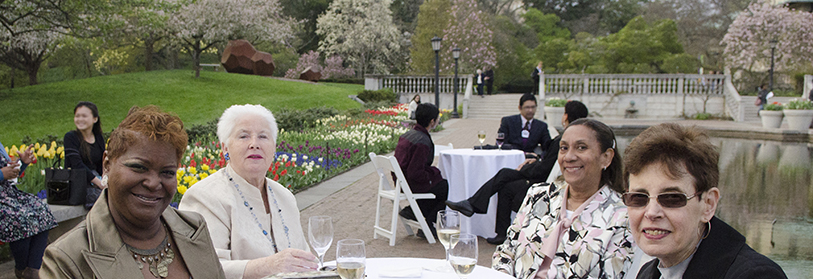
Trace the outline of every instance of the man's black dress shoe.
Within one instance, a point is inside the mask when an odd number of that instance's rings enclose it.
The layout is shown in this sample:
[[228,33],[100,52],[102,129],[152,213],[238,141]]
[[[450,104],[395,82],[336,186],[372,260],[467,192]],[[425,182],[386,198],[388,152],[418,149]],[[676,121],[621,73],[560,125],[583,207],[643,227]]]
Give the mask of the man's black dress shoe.
[[474,210],[472,206],[468,200],[464,200],[459,202],[454,202],[446,200],[445,203],[447,206],[453,210],[457,211],[464,215],[468,217],[470,217],[474,214]]
[[505,242],[506,238],[506,236],[502,236],[498,235],[495,237],[491,238],[487,238],[486,240],[489,244],[498,245],[502,244]]
[[417,221],[417,219],[414,214],[410,206],[408,206],[399,211],[399,216],[409,220]]

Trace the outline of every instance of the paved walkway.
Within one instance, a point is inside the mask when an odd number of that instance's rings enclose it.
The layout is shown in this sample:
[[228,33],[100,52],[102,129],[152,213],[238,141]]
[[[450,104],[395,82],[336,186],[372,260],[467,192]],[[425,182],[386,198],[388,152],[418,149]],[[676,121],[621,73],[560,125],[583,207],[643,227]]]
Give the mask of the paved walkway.
[[[442,259],[446,256],[440,243],[430,245],[427,241],[413,236],[407,236],[403,226],[399,227],[396,245],[392,247],[388,245],[388,239],[373,239],[373,229],[377,188],[378,181],[371,163],[366,163],[295,195],[301,212],[301,223],[306,231],[309,216],[324,215],[332,216],[334,220],[334,243],[324,256],[326,261],[335,260],[336,241],[347,238],[360,238],[367,244],[367,257],[417,257]],[[431,134],[436,145],[444,145],[451,143],[457,148],[470,148],[479,144],[476,136],[479,130],[486,131],[487,137],[486,142],[494,142],[495,134],[499,126],[499,120],[479,119],[454,119],[444,123],[445,130]],[[739,123],[727,121],[668,120],[687,125],[699,125],[711,131],[734,132],[742,134],[764,133],[769,134],[781,134],[789,132],[778,129],[762,129],[759,123]],[[638,129],[666,121],[628,119],[602,120],[615,129],[633,128]],[[481,238],[479,243],[480,253],[478,264],[489,267],[495,246],[487,243]],[[0,279],[13,278],[13,261],[0,265]],[[382,209],[382,216],[391,216],[387,209]],[[389,222],[386,217],[381,222]]]

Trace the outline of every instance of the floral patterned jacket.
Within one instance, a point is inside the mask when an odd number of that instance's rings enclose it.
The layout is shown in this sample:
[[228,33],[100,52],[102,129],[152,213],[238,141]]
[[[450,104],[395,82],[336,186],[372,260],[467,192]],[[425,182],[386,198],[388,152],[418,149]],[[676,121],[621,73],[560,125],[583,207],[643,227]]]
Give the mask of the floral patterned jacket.
[[[581,213],[577,210],[571,224],[564,229],[554,255],[547,255],[551,260],[550,268],[557,268],[557,278],[623,278],[630,265],[634,246],[631,235],[627,228],[627,208],[623,203],[619,194],[605,185],[580,207]],[[568,222],[563,215],[560,221],[560,215],[568,187],[566,183],[562,182],[563,186],[543,183],[536,184],[530,188],[514,221],[507,231],[507,240],[497,248],[492,258],[492,268],[509,274],[517,278],[529,279],[534,278],[546,256],[543,251],[543,240],[548,238],[560,222]]]

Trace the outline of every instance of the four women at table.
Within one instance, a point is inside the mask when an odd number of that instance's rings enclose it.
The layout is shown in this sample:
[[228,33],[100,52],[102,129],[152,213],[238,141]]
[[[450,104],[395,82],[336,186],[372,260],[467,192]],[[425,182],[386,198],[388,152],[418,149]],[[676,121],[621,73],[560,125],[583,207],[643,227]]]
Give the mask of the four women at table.
[[717,187],[719,178],[718,153],[705,134],[695,127],[683,127],[671,122],[650,127],[633,140],[626,150],[624,179],[627,183],[628,192],[624,194],[624,201],[628,208],[631,230],[637,245],[643,252],[657,258],[643,265],[638,274],[638,279],[677,278],[786,278],[785,274],[777,264],[755,251],[745,243],[745,238],[733,228],[714,216],[721,192]]
[[564,179],[550,184],[542,183],[533,185],[528,191],[525,199],[507,233],[507,240],[496,248],[493,258],[492,267],[518,278],[622,278],[630,262],[633,251],[632,237],[627,229],[627,210],[621,199],[623,187],[621,159],[617,150],[613,131],[606,125],[594,119],[578,119],[565,128],[560,141],[558,160]]
[[63,140],[65,151],[65,168],[85,169],[87,179],[90,183],[87,196],[86,203],[86,207],[91,208],[102,188],[105,187],[101,181],[102,173],[102,160],[105,150],[105,141],[102,134],[101,121],[97,107],[94,103],[84,101],[78,103],[74,109],[74,122],[76,129],[68,132],[64,136]]
[[282,185],[266,177],[268,170],[275,158],[277,132],[277,125],[272,113],[260,105],[236,105],[225,110],[218,123],[217,134],[228,162],[227,166],[197,183],[186,192],[180,204],[180,209],[201,213],[207,221],[217,255],[223,266],[227,278],[258,278],[277,273],[316,270],[318,260],[310,252],[300,222],[299,210],[293,194]]
[[165,113],[152,106],[142,108],[134,108],[110,136],[109,148],[105,154],[103,165],[107,186],[83,222],[48,247],[45,253],[41,276],[48,278],[225,278],[214,249],[206,223],[198,213],[180,211],[168,206],[177,191],[176,171],[187,144],[187,136],[181,120],[176,116]]

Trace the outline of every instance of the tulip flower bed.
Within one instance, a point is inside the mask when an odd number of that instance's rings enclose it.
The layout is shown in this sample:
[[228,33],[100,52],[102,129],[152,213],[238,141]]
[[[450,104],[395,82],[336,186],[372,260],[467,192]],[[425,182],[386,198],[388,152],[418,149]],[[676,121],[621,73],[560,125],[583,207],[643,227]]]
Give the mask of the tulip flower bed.
[[[268,170],[268,177],[287,187],[293,192],[297,192],[367,161],[369,151],[379,154],[391,152],[395,148],[399,136],[408,130],[401,122],[407,119],[405,105],[398,105],[393,107],[368,110],[357,116],[340,115],[319,120],[315,128],[298,131],[280,131],[276,147],[275,162]],[[172,203],[174,207],[185,192],[196,183],[226,166],[227,162],[223,153],[222,147],[213,134],[207,139],[191,144],[188,148],[177,171],[178,191]],[[44,198],[44,168],[50,167],[56,159],[64,157],[63,148],[54,142],[50,146],[35,144],[38,160],[29,166],[25,173],[37,174],[22,177],[18,186],[22,190],[32,193],[39,193]],[[19,147],[13,146],[6,150],[11,154],[15,154]]]

